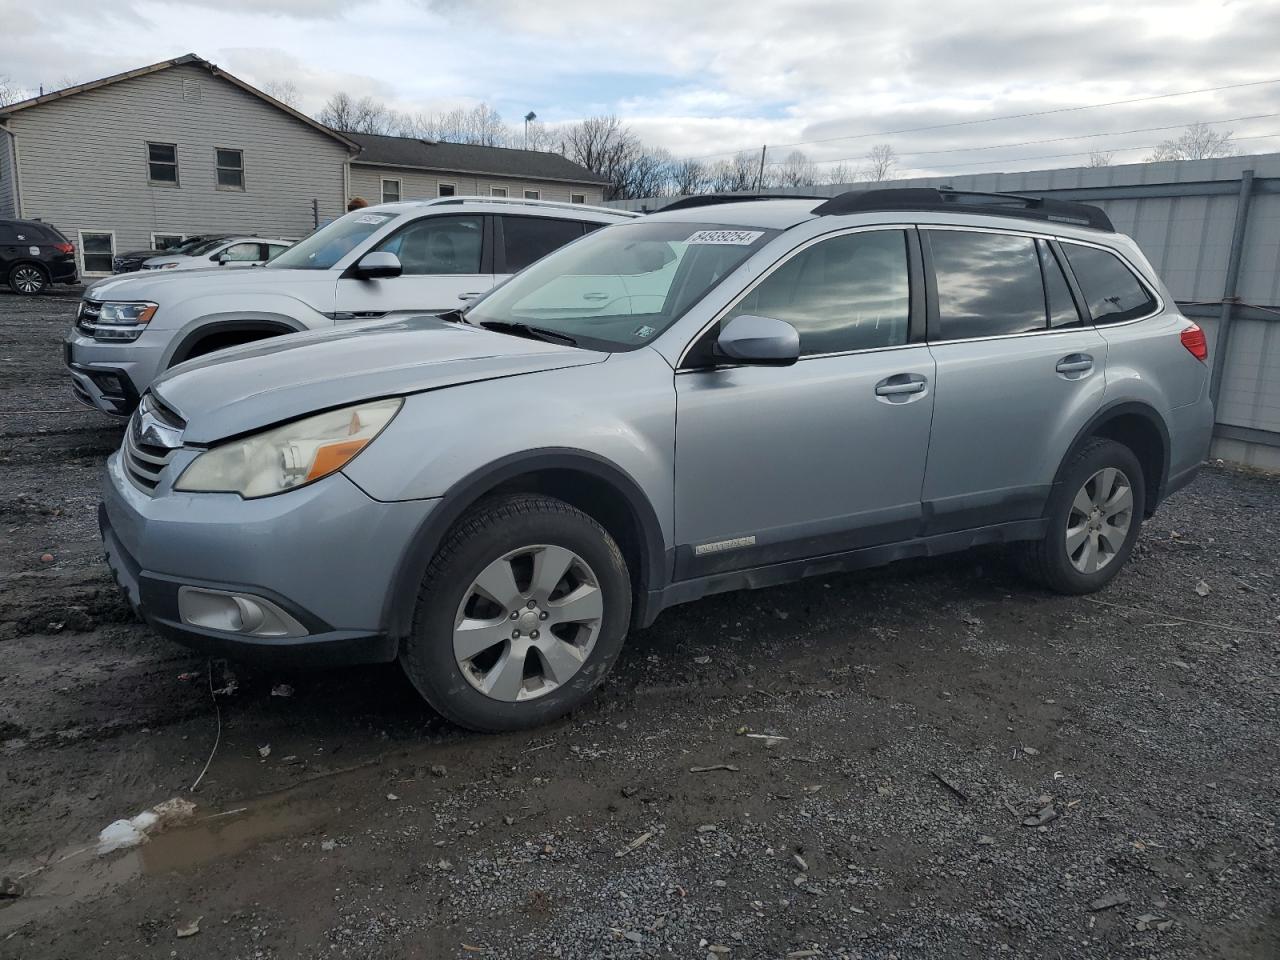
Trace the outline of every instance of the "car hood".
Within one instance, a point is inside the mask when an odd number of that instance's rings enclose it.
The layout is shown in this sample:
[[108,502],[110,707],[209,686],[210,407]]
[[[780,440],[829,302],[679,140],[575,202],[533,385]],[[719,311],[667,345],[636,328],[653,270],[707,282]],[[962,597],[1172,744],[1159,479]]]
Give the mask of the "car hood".
[[398,396],[457,385],[602,362],[609,354],[532,340],[424,316],[278,337],[219,352],[178,365],[153,384],[152,392],[187,421],[183,442],[205,444],[317,412],[380,397]]
[[[304,279],[313,279],[327,271],[262,268],[227,270],[210,265],[210,269],[146,270],[102,279],[92,285],[85,294],[96,300],[147,300],[163,304],[174,300],[206,294],[272,289]],[[336,272],[330,275],[336,279]]]

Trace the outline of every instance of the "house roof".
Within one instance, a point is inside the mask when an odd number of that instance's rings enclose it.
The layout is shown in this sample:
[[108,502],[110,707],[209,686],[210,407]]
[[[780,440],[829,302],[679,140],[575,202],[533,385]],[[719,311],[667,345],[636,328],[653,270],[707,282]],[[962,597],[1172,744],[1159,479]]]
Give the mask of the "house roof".
[[213,76],[227,81],[325,135],[337,140],[353,151],[358,149],[357,145],[347,136],[324,125],[194,54],[187,54],[178,57],[100,79],[62,89],[0,107],[0,120],[13,113],[127,80],[154,73],[177,66],[190,65],[204,68]]
[[474,174],[484,174],[522,179],[553,180],[587,184],[607,183],[606,179],[561,155],[547,152],[519,149],[440,142],[414,138],[355,133],[346,134],[362,148],[352,163]]

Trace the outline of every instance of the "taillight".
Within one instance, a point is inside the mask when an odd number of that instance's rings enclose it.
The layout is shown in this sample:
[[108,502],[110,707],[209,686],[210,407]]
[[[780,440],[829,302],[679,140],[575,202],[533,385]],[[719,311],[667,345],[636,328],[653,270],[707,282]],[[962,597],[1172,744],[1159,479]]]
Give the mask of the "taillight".
[[1181,343],[1196,359],[1202,362],[1206,361],[1208,354],[1208,348],[1204,331],[1197,324],[1192,323],[1190,327],[1183,330],[1180,335]]
[[64,254],[74,254],[75,248],[73,244],[69,242],[59,242],[53,244],[54,249],[59,253]]

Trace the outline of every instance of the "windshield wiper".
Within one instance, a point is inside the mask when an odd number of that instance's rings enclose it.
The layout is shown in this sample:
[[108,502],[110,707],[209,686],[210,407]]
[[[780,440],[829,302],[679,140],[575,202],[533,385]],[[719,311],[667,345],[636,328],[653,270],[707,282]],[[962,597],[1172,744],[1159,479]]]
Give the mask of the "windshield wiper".
[[569,335],[554,331],[531,326],[525,323],[502,321],[480,321],[479,326],[487,329],[547,342],[557,342],[572,346],[578,346],[577,340]]

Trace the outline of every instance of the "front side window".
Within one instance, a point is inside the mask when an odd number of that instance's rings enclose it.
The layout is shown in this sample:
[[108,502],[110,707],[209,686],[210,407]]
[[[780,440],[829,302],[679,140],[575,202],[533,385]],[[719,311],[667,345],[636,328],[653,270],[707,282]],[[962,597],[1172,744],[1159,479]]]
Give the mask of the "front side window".
[[1115,323],[1138,318],[1153,313],[1158,305],[1154,296],[1123,262],[1111,252],[1063,241],[1062,246],[1085,299],[1088,310],[1095,324]]
[[82,253],[83,270],[87,273],[111,273],[113,265],[114,249],[114,234],[107,232],[82,232],[80,234],[80,245]]
[[243,152],[239,150],[219,148],[215,150],[217,187],[225,189],[243,190],[245,185],[244,178],[244,171]]
[[401,230],[380,244],[376,249],[396,254],[400,261],[404,275],[480,274],[483,239],[482,217],[425,217]]
[[905,231],[882,230],[849,234],[817,242],[786,261],[765,278],[723,318],[752,314],[787,321],[799,331],[802,355],[828,354],[906,344],[908,338],[910,292]]
[[777,233],[773,230],[739,228],[707,223],[632,221],[589,233],[579,241],[557,249],[493,291],[467,311],[466,319],[474,324],[516,323],[572,337],[581,345],[606,350],[632,350],[651,342]]
[[579,221],[528,217],[503,217],[505,272],[514,273],[518,271],[583,234],[583,226]]
[[178,185],[178,168],[175,144],[147,143],[149,179],[152,183],[174,185]]
[[262,249],[262,244],[255,242],[241,242],[230,246],[218,256],[219,260],[226,262],[259,262],[265,259]]
[[939,331],[936,339],[951,340],[1014,334],[1045,329],[1047,320],[1045,295],[1035,240],[1027,237],[966,231],[928,230],[927,235],[931,248],[937,292]]
[[399,202],[401,198],[401,181],[398,179],[382,179],[381,184],[381,198],[383,203],[395,202]]
[[375,233],[399,218],[399,214],[357,210],[346,214],[314,232],[272,260],[268,266],[273,268],[292,269],[330,269],[344,257],[362,244]]

